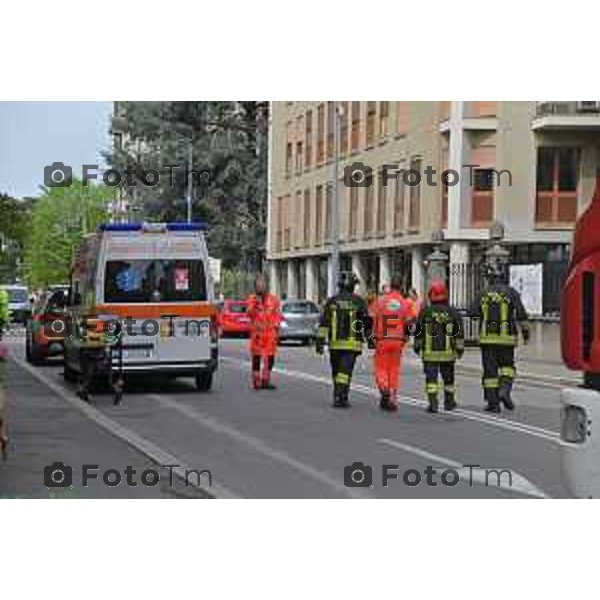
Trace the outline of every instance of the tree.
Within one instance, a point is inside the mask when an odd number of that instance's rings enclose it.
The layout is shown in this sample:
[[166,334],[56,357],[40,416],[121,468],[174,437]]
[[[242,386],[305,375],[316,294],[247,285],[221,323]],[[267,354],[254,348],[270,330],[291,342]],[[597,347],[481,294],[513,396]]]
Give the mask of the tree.
[[99,224],[108,220],[108,204],[114,197],[114,190],[103,185],[93,185],[83,186],[79,180],[73,180],[71,187],[42,188],[42,194],[34,203],[29,225],[30,231],[25,250],[27,269],[27,279],[32,286],[44,286],[55,283],[63,283],[67,281],[74,254],[86,234],[94,231]]
[[30,202],[13,198],[5,194],[0,193],[0,283],[10,283],[20,276],[20,265],[27,232],[27,225],[31,207]]
[[[141,185],[123,189],[130,201],[150,220],[185,220],[187,182],[185,171],[191,146],[193,153],[193,167],[197,172],[210,172],[210,186],[206,178],[196,180],[193,190],[193,217],[209,224],[208,242],[211,255],[222,259],[224,268],[261,269],[265,250],[267,175],[267,140],[268,102],[123,102],[117,104],[111,130],[123,141],[106,157],[110,165],[122,172],[128,165],[143,170],[154,169],[163,175],[160,185],[152,188]],[[173,170],[173,178],[166,176],[168,164],[182,167]]]

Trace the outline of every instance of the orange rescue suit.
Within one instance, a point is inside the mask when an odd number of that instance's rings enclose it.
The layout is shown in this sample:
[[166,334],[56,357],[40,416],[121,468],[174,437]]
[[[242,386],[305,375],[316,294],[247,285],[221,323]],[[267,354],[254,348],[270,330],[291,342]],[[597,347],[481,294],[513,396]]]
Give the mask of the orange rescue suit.
[[416,318],[415,302],[410,299],[405,298],[398,292],[391,292],[382,296],[375,305],[373,331],[376,343],[374,360],[376,385],[381,390],[394,393],[398,390],[402,354],[406,341],[405,328],[406,322]]
[[274,356],[277,350],[279,326],[282,320],[279,299],[273,294],[267,293],[262,296],[254,294],[249,296],[247,300],[247,314],[251,324],[250,329],[250,352],[252,355],[267,356]]

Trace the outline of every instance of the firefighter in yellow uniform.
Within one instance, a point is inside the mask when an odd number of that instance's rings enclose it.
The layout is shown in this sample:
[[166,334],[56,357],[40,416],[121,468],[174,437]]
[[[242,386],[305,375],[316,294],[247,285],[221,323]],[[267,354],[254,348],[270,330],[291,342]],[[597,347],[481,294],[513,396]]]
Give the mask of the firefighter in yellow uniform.
[[464,352],[464,342],[461,319],[457,310],[448,303],[448,290],[446,284],[440,280],[433,280],[428,293],[429,304],[422,309],[418,318],[413,349],[422,358],[426,384],[426,391],[428,402],[427,410],[431,413],[438,413],[438,402],[439,380],[441,375],[444,387],[444,410],[451,411],[457,407],[455,396],[455,361],[461,358]]
[[316,345],[316,352],[323,355],[325,344],[329,346],[330,361],[334,388],[333,397],[333,407],[345,408],[349,406],[349,393],[352,375],[356,359],[361,354],[364,341],[371,336],[371,319],[368,313],[368,306],[364,299],[354,293],[357,282],[356,277],[351,273],[342,272],[338,282],[339,293],[327,300],[321,315]]
[[510,395],[515,377],[515,348],[517,344],[518,330],[520,329],[525,344],[529,342],[530,333],[528,323],[528,316],[519,293],[505,282],[507,269],[505,265],[498,264],[488,267],[486,288],[469,309],[470,316],[479,320],[479,340],[481,351],[483,374],[482,382],[486,406],[484,410],[496,413],[501,412],[501,403],[508,410],[514,410],[515,406]]

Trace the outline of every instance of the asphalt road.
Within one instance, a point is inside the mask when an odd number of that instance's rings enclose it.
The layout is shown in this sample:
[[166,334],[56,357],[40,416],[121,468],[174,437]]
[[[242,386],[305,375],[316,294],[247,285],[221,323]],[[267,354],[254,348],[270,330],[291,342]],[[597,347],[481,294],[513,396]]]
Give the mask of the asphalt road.
[[[38,368],[25,363],[22,339],[10,339],[9,396],[12,446],[9,460],[0,464],[0,497],[156,497],[329,498],[486,498],[569,497],[560,480],[558,456],[559,385],[520,382],[515,389],[516,412],[495,417],[482,412],[480,381],[474,373],[458,376],[460,410],[450,414],[428,415],[424,409],[420,363],[408,353],[404,362],[401,406],[397,414],[380,413],[372,381],[370,353],[364,355],[357,366],[350,410],[337,410],[332,407],[327,359],[316,356],[311,348],[283,346],[276,364],[277,391],[251,391],[245,340],[222,340],[220,365],[212,393],[198,394],[189,381],[135,380],[128,385],[122,406],[114,407],[109,394],[96,394],[91,406],[76,399],[73,387],[63,383],[60,361]],[[44,467],[58,460],[73,468],[73,488],[47,488],[44,484]],[[344,483],[345,467],[359,461],[373,470],[364,469],[366,487],[347,487]],[[99,480],[91,480],[87,488],[81,485],[83,464],[98,465]],[[122,475],[121,485],[109,487],[100,480],[106,469],[117,469]],[[149,487],[140,483],[141,472],[151,468],[160,474],[160,483]],[[137,486],[127,486],[125,468],[134,468]],[[186,470],[204,471],[197,486],[197,473],[184,478]],[[383,467],[390,476],[384,486]],[[179,465],[168,470],[160,465]]]

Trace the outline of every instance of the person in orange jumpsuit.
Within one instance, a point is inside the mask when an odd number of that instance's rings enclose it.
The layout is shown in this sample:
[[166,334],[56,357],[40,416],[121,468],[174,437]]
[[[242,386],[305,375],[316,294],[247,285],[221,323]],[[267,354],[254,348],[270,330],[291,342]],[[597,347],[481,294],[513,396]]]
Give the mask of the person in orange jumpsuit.
[[249,296],[247,300],[247,314],[251,322],[249,343],[252,362],[252,382],[254,389],[275,389],[275,385],[270,380],[271,374],[278,345],[278,338],[279,326],[282,319],[280,309],[280,303],[277,296],[268,292],[266,280],[263,275],[258,275],[255,281],[255,293]]
[[377,302],[374,313],[374,338],[375,354],[374,359],[375,381],[381,395],[380,408],[385,411],[397,411],[397,400],[396,396],[399,385],[402,355],[406,341],[405,324],[417,316],[414,306],[414,302],[409,298],[403,297],[400,291],[401,284],[398,278],[393,278],[388,291]]

